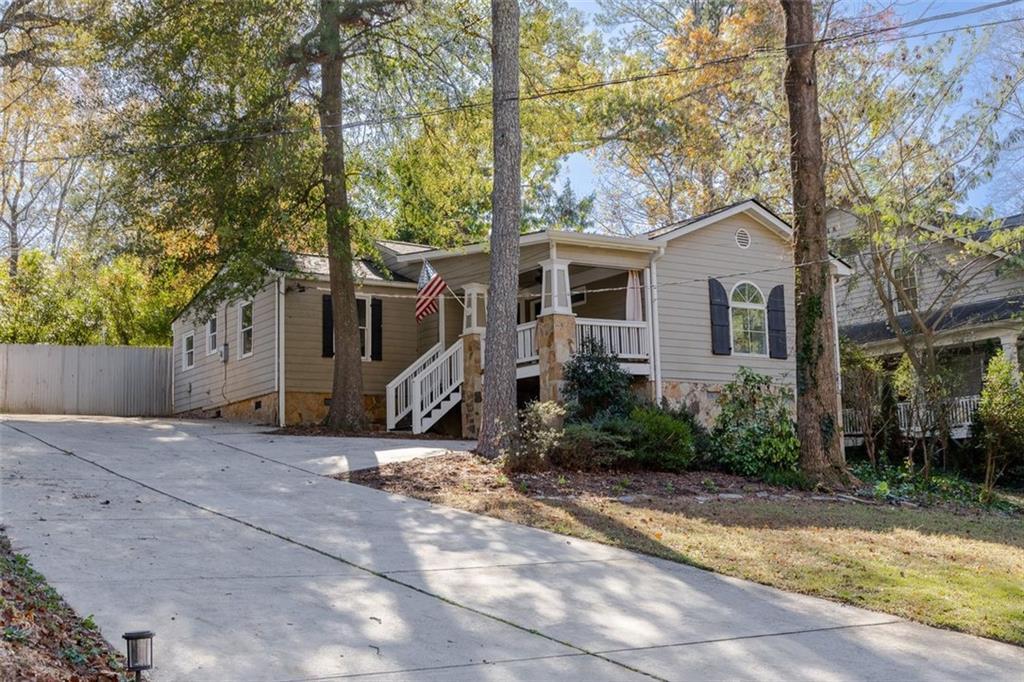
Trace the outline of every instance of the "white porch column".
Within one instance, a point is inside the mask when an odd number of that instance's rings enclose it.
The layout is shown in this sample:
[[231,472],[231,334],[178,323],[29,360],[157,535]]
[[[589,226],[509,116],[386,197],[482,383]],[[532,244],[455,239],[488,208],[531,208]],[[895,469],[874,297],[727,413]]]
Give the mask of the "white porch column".
[[482,333],[486,325],[487,285],[479,283],[471,283],[464,286],[464,310],[463,333]]
[[542,270],[541,309],[540,314],[572,314],[571,295],[569,280],[568,261],[556,258],[550,258],[539,262]]
[[1008,333],[1000,337],[1000,343],[1005,357],[1011,361],[1015,367],[1019,368],[1019,356],[1018,349],[1019,333]]
[[479,283],[471,283],[464,286],[464,309],[463,331],[461,337],[463,348],[463,377],[461,411],[462,415],[462,437],[474,440],[478,434],[482,411],[484,335],[485,326],[487,286]]

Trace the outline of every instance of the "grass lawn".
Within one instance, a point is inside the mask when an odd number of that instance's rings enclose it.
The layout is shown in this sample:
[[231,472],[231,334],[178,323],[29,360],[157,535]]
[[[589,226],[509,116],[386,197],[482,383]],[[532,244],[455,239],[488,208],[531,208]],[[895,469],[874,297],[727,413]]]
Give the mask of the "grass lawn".
[[123,659],[102,637],[91,618],[80,619],[43,577],[34,570],[25,556],[13,552],[7,537],[0,531],[0,625],[2,632],[0,639],[0,680],[29,680],[75,682],[86,680],[119,680],[123,669]]
[[910,508],[833,498],[773,487],[736,477],[698,472],[677,475],[648,473],[602,474],[559,472],[505,476],[498,466],[468,454],[455,453],[440,457],[386,465],[379,469],[350,473],[347,480],[465,510],[676,561],[792,591],[823,597],[937,626],[1024,645],[1024,514],[947,508]]

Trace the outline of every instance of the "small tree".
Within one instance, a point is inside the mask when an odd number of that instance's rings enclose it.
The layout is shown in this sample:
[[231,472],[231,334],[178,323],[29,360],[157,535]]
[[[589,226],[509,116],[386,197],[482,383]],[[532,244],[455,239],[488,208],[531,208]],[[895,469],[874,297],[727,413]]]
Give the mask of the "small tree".
[[955,378],[951,370],[938,364],[924,375],[920,373],[909,356],[905,353],[893,375],[894,389],[907,400],[909,414],[906,437],[911,444],[908,453],[908,461],[913,464],[914,454],[920,444],[923,458],[921,473],[926,481],[930,479],[932,463],[940,450],[945,458],[948,449],[950,416]]
[[600,342],[588,337],[583,340],[578,353],[567,362],[564,369],[565,393],[571,418],[588,419],[602,413],[624,416],[629,413],[635,401],[630,389],[631,377],[620,366],[617,359],[608,353]]
[[1024,391],[1019,370],[1000,350],[990,361],[986,370],[978,411],[978,416],[984,429],[984,442],[986,462],[983,490],[983,501],[990,502],[996,481],[1015,458],[1020,459],[1024,450]]
[[[864,440],[865,452],[873,467],[877,467],[880,446],[885,447],[886,436],[897,421],[895,410],[886,410],[883,398],[889,382],[889,375],[878,358],[869,356],[855,343],[844,340],[841,346],[842,385],[844,393],[843,402]],[[851,424],[844,424],[845,429],[850,430]]]

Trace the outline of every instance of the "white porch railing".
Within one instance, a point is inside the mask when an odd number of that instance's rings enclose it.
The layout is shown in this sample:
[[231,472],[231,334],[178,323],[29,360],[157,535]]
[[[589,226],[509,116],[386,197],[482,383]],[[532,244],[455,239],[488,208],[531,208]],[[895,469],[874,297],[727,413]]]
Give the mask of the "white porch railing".
[[416,375],[435,361],[443,351],[443,346],[439,341],[392,380],[386,387],[386,413],[388,430],[393,430],[396,426],[412,409],[412,381]]
[[536,333],[537,321],[532,321],[517,326],[517,363],[526,363],[535,361],[539,358]]
[[601,343],[607,353],[624,360],[646,360],[650,358],[649,346],[648,325],[646,321],[631,321],[588,318],[576,318],[576,344],[578,349],[582,347],[584,339],[591,338]]
[[[969,435],[974,416],[980,401],[980,396],[977,395],[954,397],[950,407],[949,426],[955,438],[964,438]],[[914,423],[916,419],[910,402],[899,402],[897,406],[897,420],[900,431],[905,434],[919,435],[922,431],[920,423]],[[845,436],[857,436],[863,434],[863,425],[860,420],[860,416],[857,410],[846,408],[843,412]]]
[[461,398],[459,391],[463,381],[463,344],[460,338],[432,362],[414,376],[412,383],[412,429],[414,433],[421,433],[427,430]]

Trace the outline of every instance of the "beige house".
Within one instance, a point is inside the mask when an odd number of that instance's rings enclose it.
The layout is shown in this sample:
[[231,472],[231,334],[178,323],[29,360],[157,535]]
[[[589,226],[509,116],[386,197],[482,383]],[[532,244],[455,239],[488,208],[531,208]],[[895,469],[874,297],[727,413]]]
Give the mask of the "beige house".
[[[916,312],[935,321],[937,345],[943,350],[945,366],[953,369],[956,378],[955,401],[951,409],[954,437],[966,437],[980,397],[982,379],[988,360],[999,348],[1016,361],[1024,328],[1024,275],[1009,255],[990,245],[991,235],[1000,230],[1016,230],[1024,226],[1024,213],[993,221],[990,226],[969,236],[949,235],[936,226],[920,226],[932,235],[917,248],[892,255],[894,274],[900,278]],[[852,248],[859,221],[851,212],[833,208],[827,218],[832,245],[851,265],[851,274],[836,290],[841,335],[863,346],[871,355],[882,356],[895,364],[904,350],[887,318],[871,277],[868,256]],[[911,329],[910,313],[889,286],[887,291],[902,329]],[[902,402],[897,409],[902,430],[912,430],[910,404]],[[854,415],[848,412],[844,419],[848,437],[860,434]]]
[[[634,238],[553,230],[522,235],[519,285],[517,374],[521,399],[560,399],[562,368],[587,336],[600,340],[652,399],[688,404],[705,418],[711,415],[719,388],[743,365],[792,386],[795,379],[791,227],[758,202],[750,200]],[[379,265],[364,260],[356,265],[365,402],[372,420],[389,429],[461,431],[466,436],[476,435],[486,366],[485,320],[490,257],[484,244],[445,251],[403,242],[381,241]],[[288,267],[268,274],[267,284],[250,299],[224,302],[210,320],[194,319],[187,309],[174,321],[174,412],[287,424],[319,421],[325,416],[330,397],[333,344],[326,258],[294,255]],[[426,259],[450,286],[436,313],[417,324],[414,317],[416,280]]]

